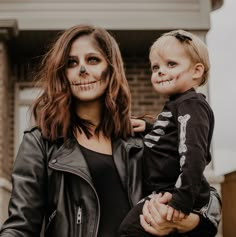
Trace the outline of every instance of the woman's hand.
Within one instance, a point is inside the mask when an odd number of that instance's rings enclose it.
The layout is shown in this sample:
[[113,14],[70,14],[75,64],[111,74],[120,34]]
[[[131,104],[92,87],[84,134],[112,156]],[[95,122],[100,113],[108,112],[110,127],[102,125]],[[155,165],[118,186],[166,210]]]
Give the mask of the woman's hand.
[[200,220],[198,215],[192,213],[181,221],[176,221],[173,216],[173,221],[169,221],[167,220],[168,210],[168,206],[165,204],[171,199],[172,195],[169,193],[165,193],[164,195],[158,194],[154,194],[151,199],[150,201],[146,201],[143,207],[143,215],[140,216],[140,222],[143,228],[149,233],[154,234],[152,235],[162,236],[167,235],[172,232],[174,231],[183,232],[181,233],[187,232],[192,230],[198,225]]
[[143,207],[143,215],[140,215],[140,222],[143,228],[149,233],[153,235],[162,236],[168,235],[170,233],[175,230],[175,228],[174,224],[166,220],[168,209],[165,203],[169,201],[172,195],[170,193],[166,193],[166,194],[162,196],[161,194],[156,195],[153,195],[150,201],[146,201]]

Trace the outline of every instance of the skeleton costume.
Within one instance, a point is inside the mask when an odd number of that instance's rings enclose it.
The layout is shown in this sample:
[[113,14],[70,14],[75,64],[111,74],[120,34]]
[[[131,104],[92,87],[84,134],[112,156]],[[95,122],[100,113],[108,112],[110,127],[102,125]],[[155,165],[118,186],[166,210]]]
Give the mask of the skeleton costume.
[[194,89],[191,89],[182,94],[177,94],[170,97],[163,110],[158,116],[156,121],[153,126],[151,132],[144,137],[145,149],[144,169],[145,183],[145,189],[148,194],[154,191],[160,192],[169,191],[174,195],[168,204],[174,208],[188,214],[194,209],[199,210],[209,202],[209,185],[203,174],[206,165],[211,161],[210,146],[214,125],[214,115],[209,105],[206,101],[204,95],[200,93],[196,93]]
[[[212,111],[203,94],[197,93],[193,88],[183,93],[170,96],[162,111],[158,116],[151,130],[144,138],[144,142],[145,146],[143,164],[144,192],[147,197],[141,201],[131,210],[123,221],[120,227],[120,237],[139,237],[137,236],[147,237],[154,236],[144,231],[141,226],[139,216],[142,212],[144,200],[151,198],[148,195],[154,192],[158,193],[167,191],[172,193],[172,198],[167,204],[188,215],[191,212],[199,213],[200,219],[203,214],[211,202],[210,193],[212,189],[203,174],[206,165],[211,161],[210,146],[214,125],[214,116]],[[211,237],[215,236],[216,232],[210,223],[206,223],[199,224],[198,228],[186,233],[172,233],[167,237],[200,237]]]

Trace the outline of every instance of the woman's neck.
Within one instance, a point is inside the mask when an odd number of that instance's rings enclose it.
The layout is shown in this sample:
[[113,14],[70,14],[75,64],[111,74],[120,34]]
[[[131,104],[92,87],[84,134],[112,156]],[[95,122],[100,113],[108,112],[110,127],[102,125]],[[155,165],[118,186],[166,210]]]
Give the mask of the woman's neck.
[[[95,134],[95,131],[92,131],[92,136],[88,138],[84,133],[83,131],[81,132],[77,131],[75,135],[79,144],[87,148],[101,153],[108,154],[112,154],[111,139],[107,137],[105,137],[102,131],[99,131],[99,134]],[[101,101],[95,101],[91,102],[85,102],[79,103],[76,109],[76,112],[79,117],[83,119],[88,120],[93,123],[95,127],[99,124],[101,120],[102,106]]]
[[76,112],[79,117],[83,119],[88,120],[94,124],[96,126],[100,123],[102,110],[101,102],[99,101],[94,101],[92,102],[87,102],[79,103],[79,104],[76,109]]
[[110,155],[112,154],[112,150],[111,139],[107,137],[106,138],[100,130],[100,133],[96,135],[94,134],[89,138],[82,132],[77,131],[76,136],[75,136],[79,144],[88,149],[101,153]]

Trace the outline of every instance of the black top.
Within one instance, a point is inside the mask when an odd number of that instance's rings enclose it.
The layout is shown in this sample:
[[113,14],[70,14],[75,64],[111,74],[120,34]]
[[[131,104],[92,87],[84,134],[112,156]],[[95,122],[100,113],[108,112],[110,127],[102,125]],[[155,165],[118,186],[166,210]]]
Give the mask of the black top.
[[159,192],[162,191],[169,191],[173,193],[173,197],[169,203],[173,207],[187,214],[194,208],[198,209],[205,205],[209,200],[209,186],[203,174],[206,165],[211,161],[210,146],[214,125],[214,116],[212,111],[203,94],[197,93],[193,88],[184,93],[171,96],[165,105],[162,112],[158,115],[157,119],[154,124],[151,132],[146,135],[144,139],[145,147],[144,165],[145,189],[149,193],[155,190]]
[[103,154],[93,151],[81,146],[82,151],[88,164],[89,169],[93,180],[94,186],[99,197],[101,214],[98,235],[98,237],[118,237],[117,233],[119,226],[123,219],[130,209],[126,192],[123,187],[118,173],[115,166],[112,155]]

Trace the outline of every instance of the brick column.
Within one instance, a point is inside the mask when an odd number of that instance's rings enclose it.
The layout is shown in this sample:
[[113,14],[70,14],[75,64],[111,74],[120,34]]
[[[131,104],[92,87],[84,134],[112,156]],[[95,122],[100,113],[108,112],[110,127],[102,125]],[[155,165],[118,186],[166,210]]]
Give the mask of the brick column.
[[10,195],[11,187],[10,181],[10,176],[12,168],[12,143],[13,139],[12,126],[13,117],[12,114],[13,108],[12,104],[13,86],[12,74],[11,71],[9,51],[8,44],[11,39],[17,35],[17,25],[15,20],[0,20],[0,225],[7,216],[7,208]]

